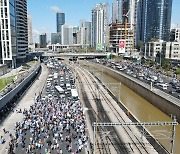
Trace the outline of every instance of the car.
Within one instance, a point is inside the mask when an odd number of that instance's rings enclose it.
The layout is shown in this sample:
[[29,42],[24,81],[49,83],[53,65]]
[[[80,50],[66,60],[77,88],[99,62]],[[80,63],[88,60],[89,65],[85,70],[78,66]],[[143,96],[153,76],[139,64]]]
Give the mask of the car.
[[169,87],[169,84],[168,83],[164,83],[165,85]]
[[180,93],[180,89],[176,89],[176,92],[179,93]]
[[175,84],[175,86],[173,83],[172,88],[177,89],[179,89],[180,88],[179,85]]
[[174,94],[176,92],[171,90],[169,92],[170,94]]

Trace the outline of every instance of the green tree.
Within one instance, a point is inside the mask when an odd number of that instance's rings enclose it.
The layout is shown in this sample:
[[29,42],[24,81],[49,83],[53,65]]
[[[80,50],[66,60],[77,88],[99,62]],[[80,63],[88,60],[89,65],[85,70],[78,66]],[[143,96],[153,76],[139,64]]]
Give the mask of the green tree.
[[180,74],[180,67],[178,67],[175,72],[176,74]]
[[164,58],[162,61],[162,68],[167,71],[170,69],[170,65],[169,60]]
[[156,42],[160,40],[156,38],[155,38],[151,38],[150,41],[152,42]]
[[155,65],[155,61],[152,61],[152,59],[149,63],[150,68],[151,67]]

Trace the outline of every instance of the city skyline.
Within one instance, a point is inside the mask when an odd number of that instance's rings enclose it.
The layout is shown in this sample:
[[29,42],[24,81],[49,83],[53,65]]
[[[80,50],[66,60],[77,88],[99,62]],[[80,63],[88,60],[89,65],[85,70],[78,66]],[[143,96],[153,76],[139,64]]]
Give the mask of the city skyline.
[[[56,13],[58,12],[62,12],[66,14],[66,24],[76,26],[78,26],[81,19],[84,19],[88,21],[91,21],[91,11],[96,4],[97,3],[105,3],[108,1],[107,0],[76,0],[78,1],[69,0],[68,2],[55,0],[53,1],[46,0],[42,1],[44,2],[43,4],[41,0],[37,1],[33,0],[28,0],[28,11],[31,15],[32,17],[33,33],[34,37],[34,41],[38,41],[38,36],[42,33],[46,32],[48,36],[48,40],[50,40],[50,33],[56,32]],[[172,16],[171,23],[172,27],[179,25],[180,28],[180,18],[178,15],[178,6],[180,6],[180,1],[176,0],[173,0]],[[114,0],[108,0],[109,5],[110,10],[112,6],[112,3],[116,1]],[[72,3],[71,4],[71,5],[68,4]]]

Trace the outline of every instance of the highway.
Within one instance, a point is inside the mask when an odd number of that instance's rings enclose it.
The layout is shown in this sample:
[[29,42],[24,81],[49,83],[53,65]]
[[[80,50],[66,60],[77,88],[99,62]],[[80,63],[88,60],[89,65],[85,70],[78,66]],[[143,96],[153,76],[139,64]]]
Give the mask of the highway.
[[[91,123],[95,122],[122,123],[131,122],[127,113],[124,112],[113,98],[109,94],[105,87],[88,71],[75,64],[71,64],[72,70],[67,66],[56,60],[50,60],[52,68],[47,69],[43,65],[43,72],[37,81],[27,93],[28,97],[26,95],[19,104],[19,106],[15,108],[13,113],[8,117],[1,126],[1,134],[6,141],[4,144],[0,144],[0,148],[5,154],[9,150],[10,152],[21,153],[63,153],[67,154],[72,152],[77,153],[87,153],[88,149],[95,150],[96,153],[115,154],[122,153],[124,154],[129,153],[140,153],[144,154],[159,153],[154,148],[135,126],[128,126],[124,127],[120,126],[115,126],[107,127],[103,126],[93,127]],[[77,89],[80,95],[80,101],[73,100],[72,94],[68,89],[67,85],[70,85],[70,89],[75,89],[76,87],[74,80],[76,78]],[[58,85],[62,87],[63,91],[63,95],[54,87]],[[41,97],[37,97],[40,92],[43,92]],[[6,128],[7,133],[3,133],[3,128]],[[85,114],[86,118],[82,115]],[[58,74],[57,76],[53,74]],[[19,112],[19,110],[24,112]]]
[[[168,94],[179,99],[180,97],[179,82],[180,82],[176,77],[175,75],[172,77],[165,75],[160,71],[150,67],[139,65],[141,64],[135,64],[131,62],[128,62],[124,61],[118,62],[103,60],[99,60],[98,63],[109,67],[118,71],[126,74],[132,77],[150,85],[152,81],[152,83],[153,87],[158,88],[158,89],[163,91]],[[159,85],[165,84],[167,86],[163,88]],[[96,62],[98,61],[93,60]]]

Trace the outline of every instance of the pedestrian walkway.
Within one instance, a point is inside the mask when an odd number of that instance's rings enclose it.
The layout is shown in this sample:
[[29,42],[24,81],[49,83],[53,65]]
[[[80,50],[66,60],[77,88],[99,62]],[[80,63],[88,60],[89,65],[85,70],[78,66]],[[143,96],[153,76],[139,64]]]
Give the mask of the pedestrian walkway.
[[[34,104],[34,100],[35,94],[37,94],[42,91],[42,89],[46,80],[46,79],[48,72],[48,71],[45,65],[42,64],[42,73],[40,75],[38,80],[36,80],[32,86],[25,95],[19,103],[18,106],[16,106],[14,110],[6,119],[0,126],[0,136],[1,136],[7,141],[3,144],[0,144],[0,149],[1,153],[7,154],[7,149],[5,149],[9,147],[9,142],[11,138],[11,135],[9,134],[14,134],[14,127],[16,123],[23,120],[24,116],[25,115],[15,112],[17,111],[27,109],[27,111],[30,107],[30,106]],[[5,129],[5,130],[2,129],[6,128]]]
[[9,72],[1,76],[0,75],[0,79],[5,78],[18,74],[19,71],[22,70],[22,66],[18,67],[17,69],[13,69]]

